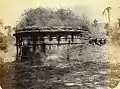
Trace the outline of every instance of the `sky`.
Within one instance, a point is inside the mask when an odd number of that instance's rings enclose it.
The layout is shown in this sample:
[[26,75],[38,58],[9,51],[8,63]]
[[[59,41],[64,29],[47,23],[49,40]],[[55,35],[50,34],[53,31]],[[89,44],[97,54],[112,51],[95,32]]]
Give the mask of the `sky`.
[[96,19],[100,22],[106,22],[107,20],[102,14],[103,10],[108,6],[111,6],[112,8],[111,17],[111,21],[115,22],[118,16],[119,18],[120,14],[120,1],[118,0],[0,0],[0,19],[3,19],[4,23],[5,24],[15,26],[16,22],[20,20],[21,16],[21,15],[24,11],[25,10],[29,8],[36,8],[42,6],[42,7],[55,8],[68,8],[72,10],[77,14],[81,15],[85,15],[86,16],[92,20]]

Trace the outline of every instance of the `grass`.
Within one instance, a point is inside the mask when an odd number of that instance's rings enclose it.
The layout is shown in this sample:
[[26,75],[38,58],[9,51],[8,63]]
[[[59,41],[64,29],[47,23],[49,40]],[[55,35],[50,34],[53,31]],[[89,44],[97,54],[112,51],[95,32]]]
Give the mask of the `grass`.
[[77,63],[72,61],[73,62],[67,62],[67,64],[67,66],[64,65],[66,64],[66,62],[64,62],[60,65],[62,65],[65,67],[60,66],[59,67],[54,65],[51,65],[47,66],[43,64],[45,63],[38,64],[37,62],[37,65],[33,64],[30,65],[29,62],[20,62],[6,63],[4,66],[6,71],[8,70],[7,74],[6,74],[3,79],[5,81],[1,83],[3,87],[3,89],[84,89],[82,88],[89,89],[95,89],[100,86],[103,87],[109,86],[108,85],[108,73],[109,75],[108,69],[110,69],[109,65],[107,63],[97,62],[80,62],[78,61]]

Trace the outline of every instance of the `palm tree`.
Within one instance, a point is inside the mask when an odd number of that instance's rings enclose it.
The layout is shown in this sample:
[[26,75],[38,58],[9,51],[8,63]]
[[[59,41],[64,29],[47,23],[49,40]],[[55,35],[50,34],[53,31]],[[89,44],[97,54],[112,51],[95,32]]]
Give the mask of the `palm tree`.
[[4,20],[0,19],[0,25],[2,29],[3,27],[3,21]]
[[107,14],[109,24],[110,22],[110,16],[112,8],[109,6],[110,7],[106,7],[103,12],[103,15],[107,16],[105,15]]

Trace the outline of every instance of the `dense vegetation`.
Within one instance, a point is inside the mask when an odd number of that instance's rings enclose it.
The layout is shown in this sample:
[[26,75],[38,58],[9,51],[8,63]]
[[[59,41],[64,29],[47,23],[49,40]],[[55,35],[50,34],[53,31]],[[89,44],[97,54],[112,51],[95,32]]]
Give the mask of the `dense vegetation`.
[[7,42],[7,36],[3,35],[5,34],[0,33],[0,50],[5,51],[7,51],[7,45],[8,47]]
[[85,16],[81,17],[78,16],[74,14],[74,12],[69,9],[57,9],[41,8],[38,8],[34,9],[29,9],[25,11],[22,15],[22,19],[19,22],[17,26],[17,27],[21,28],[21,27],[23,28],[27,26],[35,26],[40,27],[44,27],[48,26],[46,27],[62,26],[77,27],[81,27],[81,28],[86,30],[90,30],[89,25],[90,25],[90,21]]

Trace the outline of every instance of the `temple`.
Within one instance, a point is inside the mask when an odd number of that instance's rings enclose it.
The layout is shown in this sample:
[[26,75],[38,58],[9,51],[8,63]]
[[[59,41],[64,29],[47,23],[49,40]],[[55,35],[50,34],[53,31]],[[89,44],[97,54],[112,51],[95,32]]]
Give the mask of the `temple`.
[[68,45],[68,46],[72,44],[81,44],[83,43],[81,39],[89,39],[89,33],[88,31],[84,31],[79,27],[74,28],[72,27],[50,27],[52,28],[46,27],[25,27],[27,28],[23,28],[18,30],[17,29],[14,35],[16,38],[16,48],[17,52],[16,57],[17,60],[27,59],[27,58],[31,51],[32,53],[32,54],[39,51],[39,52],[44,53],[46,53],[46,49],[52,49],[50,48],[54,45],[59,46],[64,45]]

